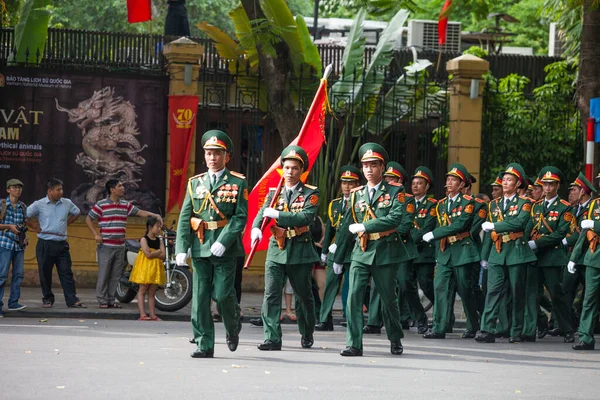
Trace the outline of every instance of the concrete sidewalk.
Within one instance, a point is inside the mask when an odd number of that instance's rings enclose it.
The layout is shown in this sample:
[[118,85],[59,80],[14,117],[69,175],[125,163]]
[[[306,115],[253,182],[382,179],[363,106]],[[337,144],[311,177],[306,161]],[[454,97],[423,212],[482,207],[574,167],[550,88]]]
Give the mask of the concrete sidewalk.
[[[78,289],[77,296],[88,308],[71,308],[67,307],[60,287],[53,288],[56,300],[52,308],[43,308],[41,290],[33,287],[22,287],[19,303],[28,307],[21,311],[7,311],[8,289],[6,287],[3,312],[6,318],[14,317],[47,319],[52,318],[136,320],[139,316],[136,299],[126,305],[121,303],[122,309],[100,309],[97,302],[94,289]],[[242,292],[241,310],[244,317],[242,322],[247,322],[251,318],[259,317],[263,298],[263,292]],[[191,303],[177,312],[164,312],[156,310],[161,319],[171,321],[190,321]],[[454,308],[456,317],[455,328],[464,329],[466,325],[462,308],[462,304],[458,298]],[[342,318],[342,311],[341,296],[338,295],[334,304],[333,314],[334,324],[339,324]],[[283,323],[296,323],[284,318]],[[431,309],[428,314],[431,322]]]

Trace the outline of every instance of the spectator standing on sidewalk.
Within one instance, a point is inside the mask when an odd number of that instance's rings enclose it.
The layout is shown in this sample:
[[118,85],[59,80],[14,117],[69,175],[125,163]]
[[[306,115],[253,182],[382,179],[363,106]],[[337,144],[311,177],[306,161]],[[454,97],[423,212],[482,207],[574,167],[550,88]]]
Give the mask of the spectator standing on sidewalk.
[[[63,290],[67,307],[86,308],[76,295],[75,281],[73,276],[69,245],[67,241],[67,226],[76,220],[80,213],[79,208],[69,199],[63,197],[63,181],[51,177],[47,182],[47,196],[36,201],[27,208],[27,224],[38,233],[38,242],[36,248],[36,254],[40,283],[43,296],[43,307],[50,308],[54,303],[55,298],[52,292],[52,271],[55,264]],[[38,219],[39,226],[33,223],[32,218]]]
[[24,233],[24,227],[26,219],[27,209],[26,205],[19,200],[22,193],[23,183],[17,179],[9,179],[6,184],[8,195],[5,199],[2,199],[0,215],[0,319],[4,316],[2,311],[4,290],[5,284],[8,278],[8,271],[12,262],[12,273],[10,293],[8,304],[8,311],[18,311],[27,307],[18,303],[20,295],[20,285],[23,279],[24,269],[24,249],[27,243],[27,239]]
[[[125,265],[125,246],[126,224],[128,216],[153,217],[162,222],[160,215],[142,210],[123,199],[125,192],[125,186],[118,179],[109,179],[106,184],[107,197],[95,204],[86,218],[86,223],[97,243],[98,275],[96,290],[96,295],[100,308],[122,308],[119,304],[115,302],[115,297],[117,285]],[[98,221],[99,233],[94,225],[94,221]]]

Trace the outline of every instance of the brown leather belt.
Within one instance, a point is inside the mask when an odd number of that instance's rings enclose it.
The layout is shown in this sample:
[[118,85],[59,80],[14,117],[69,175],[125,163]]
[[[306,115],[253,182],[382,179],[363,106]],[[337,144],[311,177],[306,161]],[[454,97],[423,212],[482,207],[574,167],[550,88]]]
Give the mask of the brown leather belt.
[[303,226],[301,227],[287,228],[285,234],[288,239],[298,236],[309,231],[309,227],[307,226]]
[[452,244],[458,241],[460,241],[470,236],[470,232],[464,232],[453,236],[449,236],[447,237],[447,241]]
[[285,247],[285,242],[286,238],[289,239],[293,238],[309,231],[309,227],[307,226],[298,227],[290,228],[283,228],[276,225],[272,225],[270,229],[272,234],[276,241],[279,249],[283,250]]
[[390,230],[382,232],[373,233],[369,234],[365,232],[359,232],[358,234],[360,245],[361,248],[363,252],[366,251],[367,246],[369,240],[378,240],[384,237],[385,237],[389,236],[397,231],[397,229],[395,228]]
[[495,245],[497,253],[501,253],[502,243],[507,243],[515,240],[519,238],[524,236],[524,232],[517,232],[505,233],[499,234],[492,230],[491,234],[491,238]]
[[596,249],[597,245],[600,240],[600,236],[592,230],[588,230],[586,234],[586,236],[589,242],[589,248],[591,253],[594,253]]
[[225,226],[226,226],[229,221],[228,219],[221,220],[217,221],[204,221],[198,218],[192,217],[190,220],[190,224],[193,231],[195,231],[200,242],[202,245],[204,242],[204,230],[216,230]]

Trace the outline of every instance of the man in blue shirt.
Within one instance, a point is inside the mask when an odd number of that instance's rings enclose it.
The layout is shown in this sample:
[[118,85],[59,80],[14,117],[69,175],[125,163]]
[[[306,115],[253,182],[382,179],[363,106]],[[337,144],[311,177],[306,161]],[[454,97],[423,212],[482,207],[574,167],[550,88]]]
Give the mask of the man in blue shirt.
[[79,208],[70,200],[63,197],[63,182],[54,178],[50,178],[47,183],[47,196],[31,204],[27,210],[27,218],[37,218],[40,227],[35,227],[30,222],[30,226],[38,232],[38,242],[36,248],[36,256],[38,263],[39,278],[43,296],[43,307],[48,308],[53,306],[54,296],[51,289],[52,285],[52,271],[55,264],[63,290],[67,307],[86,308],[84,304],[77,298],[73,276],[71,259],[67,239],[67,226],[76,220],[80,213]]
[[12,262],[12,275],[10,293],[8,304],[8,311],[17,311],[27,307],[18,303],[20,295],[20,285],[23,279],[24,269],[24,248],[26,244],[26,240],[21,240],[24,234],[24,228],[26,217],[26,207],[24,203],[18,200],[22,193],[23,183],[17,179],[11,179],[6,182],[6,187],[8,194],[6,198],[1,200],[0,223],[0,319],[4,316],[2,312],[4,289],[8,276],[9,269]]

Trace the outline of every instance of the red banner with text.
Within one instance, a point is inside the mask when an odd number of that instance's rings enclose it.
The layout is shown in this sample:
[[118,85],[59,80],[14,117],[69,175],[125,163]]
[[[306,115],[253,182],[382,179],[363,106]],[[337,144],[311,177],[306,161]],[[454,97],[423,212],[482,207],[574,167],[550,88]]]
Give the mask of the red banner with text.
[[169,98],[169,119],[170,135],[169,192],[167,210],[170,210],[177,204],[181,205],[185,194],[185,189],[189,157],[191,148],[192,141],[196,126],[196,119],[199,100],[198,96],[182,95],[171,95]]

